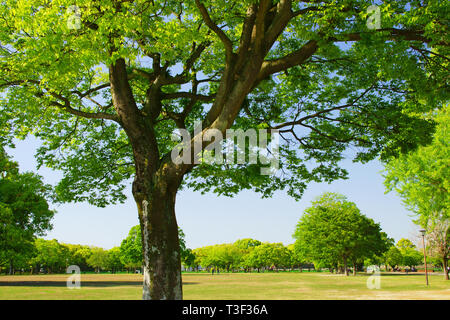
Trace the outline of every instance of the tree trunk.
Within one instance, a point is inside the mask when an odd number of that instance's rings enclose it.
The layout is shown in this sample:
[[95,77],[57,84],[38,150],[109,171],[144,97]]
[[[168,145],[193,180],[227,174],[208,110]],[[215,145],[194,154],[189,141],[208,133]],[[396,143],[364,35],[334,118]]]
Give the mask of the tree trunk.
[[443,265],[445,280],[449,280],[449,276],[448,263],[448,259],[444,258],[443,261]]
[[343,264],[344,272],[345,276],[346,276],[350,275],[348,274],[347,263],[347,257],[344,257],[343,260],[344,266]]
[[353,263],[353,276],[356,276],[356,263]]
[[158,175],[152,179],[147,181],[135,179],[133,186],[133,194],[137,204],[141,228],[143,246],[144,268],[143,300],[182,300],[181,263],[178,230],[175,213],[175,206],[176,194],[180,184],[171,182],[170,177],[162,177]]

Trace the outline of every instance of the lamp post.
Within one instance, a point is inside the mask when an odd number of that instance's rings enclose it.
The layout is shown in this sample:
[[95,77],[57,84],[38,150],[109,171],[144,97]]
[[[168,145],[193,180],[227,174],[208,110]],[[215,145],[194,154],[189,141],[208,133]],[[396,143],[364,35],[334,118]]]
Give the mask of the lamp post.
[[427,287],[429,285],[428,278],[427,264],[426,255],[425,238],[426,229],[422,229],[418,231],[421,232],[422,236],[423,244],[423,251],[424,255],[425,269],[426,279],[426,283]]

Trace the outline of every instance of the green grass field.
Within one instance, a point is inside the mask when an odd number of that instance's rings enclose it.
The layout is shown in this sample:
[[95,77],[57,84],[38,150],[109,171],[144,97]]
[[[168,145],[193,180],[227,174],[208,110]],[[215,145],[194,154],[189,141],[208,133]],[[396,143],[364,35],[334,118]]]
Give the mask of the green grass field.
[[[450,300],[450,281],[445,281],[442,275],[429,275],[430,287],[425,286],[425,276],[421,274],[402,275],[398,274],[382,274],[380,281],[381,289],[368,289],[366,284],[369,275],[363,274],[348,277],[326,273],[279,273],[243,274],[224,273],[217,275],[189,273],[183,275],[184,300],[220,300],[224,299],[273,300],[298,300],[347,299],[351,300],[392,299],[441,299]],[[142,276],[121,274],[117,275],[100,274],[96,275],[81,275],[81,289],[70,289],[65,286],[68,275],[1,276],[0,277],[0,300],[15,299],[26,300],[30,299],[101,300],[108,299],[121,300],[128,300],[141,299],[142,287]]]

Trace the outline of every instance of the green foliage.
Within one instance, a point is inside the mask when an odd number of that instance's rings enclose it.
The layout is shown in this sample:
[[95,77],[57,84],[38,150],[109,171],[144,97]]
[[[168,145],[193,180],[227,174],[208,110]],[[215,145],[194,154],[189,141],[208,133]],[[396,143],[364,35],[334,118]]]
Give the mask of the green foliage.
[[36,239],[34,244],[35,248],[35,254],[30,262],[32,266],[36,266],[39,271],[42,267],[47,273],[56,273],[60,272],[64,273],[65,269],[68,265],[68,248],[61,244],[55,239],[52,240]]
[[120,259],[123,264],[124,265],[129,268],[132,267],[140,267],[143,261],[142,240],[140,226],[138,225],[131,228],[128,235],[126,239],[123,240],[120,246]]
[[404,238],[403,238],[399,240],[396,245],[399,249],[404,250],[408,249],[409,248],[413,249],[417,247],[416,246],[411,240]]
[[0,145],[0,265],[14,265],[23,264],[26,257],[30,257],[35,237],[43,235],[52,228],[51,220],[56,212],[50,209],[47,201],[50,197],[50,187],[44,184],[41,177],[30,172],[24,173],[19,173],[18,167],[17,163],[11,161],[4,150]]
[[418,218],[416,222],[425,228],[434,221],[440,221],[442,222],[450,220],[449,211],[450,199],[449,195],[450,183],[450,168],[449,164],[450,154],[449,134],[450,114],[449,104],[442,109],[431,116],[437,121],[437,128],[432,143],[426,146],[419,147],[416,151],[403,155],[396,159],[391,160],[386,166],[385,175],[385,183],[389,191],[395,190],[400,195],[408,209],[415,213],[415,216]]
[[393,268],[397,266],[409,266],[410,268],[424,263],[424,258],[423,253],[417,250],[415,245],[408,239],[403,238],[398,241],[396,246],[391,246],[384,256],[386,263]]
[[424,263],[424,258],[423,253],[420,252],[413,248],[409,248],[400,249],[403,258],[402,261],[402,265],[411,267],[419,265]]
[[79,266],[81,270],[86,270],[90,269],[90,267],[87,261],[92,254],[92,252],[91,247],[83,245],[65,244],[64,243],[65,248],[66,246],[68,250],[68,262],[67,260],[68,265],[74,265]]
[[115,247],[107,251],[107,255],[106,268],[110,270],[114,273],[115,271],[123,269],[123,265],[120,258],[121,256],[120,248],[119,247]]
[[[81,16],[80,30],[67,26],[74,13],[69,8],[75,2],[68,0],[54,2],[6,0],[0,6],[0,54],[1,89],[0,106],[0,140],[11,145],[13,137],[23,138],[30,133],[44,141],[37,154],[39,164],[63,171],[64,176],[56,188],[59,202],[86,201],[101,206],[125,200],[124,189],[135,171],[132,147],[122,121],[111,121],[117,114],[109,88],[108,67],[120,58],[125,59],[134,100],[146,124],[154,134],[161,160],[175,147],[170,137],[174,129],[186,126],[190,131],[195,120],[203,121],[211,106],[211,101],[193,101],[187,98],[163,99],[154,121],[147,111],[147,94],[152,83],[148,78],[158,68],[163,68],[166,75],[175,78],[185,67],[184,82],[170,81],[160,86],[161,95],[194,91],[193,79],[199,80],[198,93],[215,97],[227,62],[223,41],[207,25],[195,1],[77,1]],[[349,147],[356,151],[354,161],[366,162],[381,155],[384,160],[429,142],[434,124],[417,116],[415,112],[433,109],[448,98],[448,45],[448,27],[446,23],[448,7],[445,1],[429,1],[424,5],[417,1],[384,1],[380,3],[383,30],[370,32],[367,28],[367,8],[372,2],[339,0],[323,2],[293,2],[291,11],[302,13],[294,15],[260,59],[270,60],[283,59],[312,41],[317,41],[318,50],[306,60],[269,75],[250,92],[234,123],[233,128],[282,128],[283,138],[291,142],[280,149],[282,169],[276,177],[260,176],[261,164],[198,166],[191,171],[184,183],[195,190],[210,191],[230,196],[244,189],[251,189],[269,198],[276,190],[286,189],[288,194],[299,200],[309,182],[327,182],[348,176],[338,164]],[[201,1],[212,20],[230,40],[232,49],[236,51],[240,43],[246,14],[255,1],[228,2],[221,0]],[[402,41],[397,35],[394,42],[390,33],[392,27],[415,35],[415,30],[421,30],[416,41]],[[187,69],[193,52],[201,43],[205,48]],[[189,112],[181,125],[173,115],[181,114],[188,105]],[[352,43],[341,44],[356,34],[361,36]],[[298,119],[296,127],[287,124]],[[275,12],[274,6],[266,18]]]
[[245,258],[245,265],[249,267],[260,269],[261,268],[268,268],[273,267],[277,269],[282,268],[291,267],[291,253],[288,248],[284,247],[282,243],[263,243],[252,250]]
[[91,249],[92,254],[90,256],[87,260],[87,263],[98,271],[99,273],[100,269],[105,269],[108,265],[109,261],[109,256],[108,251],[104,250],[103,248],[93,247]]
[[245,239],[241,239],[237,240],[234,244],[237,248],[244,250],[250,250],[262,244],[261,243],[259,240],[248,238]]
[[294,235],[296,242],[295,247],[298,254],[319,266],[328,266],[330,267],[340,265],[346,266],[349,261],[356,263],[374,255],[380,255],[388,249],[388,238],[381,230],[380,226],[373,221],[362,214],[353,202],[348,201],[343,195],[333,193],[326,193],[312,202],[312,206],[306,209],[305,212],[298,222]]
[[257,240],[247,238],[238,240],[232,244],[220,244],[198,248],[193,250],[196,258],[195,263],[204,268],[225,269],[226,271],[243,269],[247,271],[254,269],[258,269],[258,271],[262,269],[279,268],[289,268],[296,264],[295,260],[292,257],[293,254],[291,250],[280,243],[262,243]]
[[185,252],[184,256],[181,257],[182,261],[181,261],[183,265],[187,268],[193,268],[196,266],[195,259],[196,261],[196,257],[192,249],[188,248],[183,252]]
[[393,246],[385,253],[385,261],[387,264],[393,268],[397,266],[398,266],[402,265],[403,261],[403,257],[401,252],[397,247]]

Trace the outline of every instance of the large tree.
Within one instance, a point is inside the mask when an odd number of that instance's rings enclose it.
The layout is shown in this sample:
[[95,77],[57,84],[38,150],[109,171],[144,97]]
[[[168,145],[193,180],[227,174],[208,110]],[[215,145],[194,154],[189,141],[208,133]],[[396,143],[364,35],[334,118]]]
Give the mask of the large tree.
[[142,265],[142,239],[140,230],[140,226],[135,226],[130,229],[127,238],[122,241],[120,247],[120,258],[125,267],[130,268],[136,268],[136,267],[140,268]]
[[335,193],[325,193],[312,203],[312,206],[306,209],[303,215],[298,222],[294,235],[299,253],[306,258],[318,265],[327,265],[332,267],[339,266],[343,269],[345,274],[348,275],[347,267],[349,262],[353,263],[354,271],[356,274],[356,264],[374,255],[380,255],[388,250],[389,239],[381,230],[380,226],[371,219],[363,215],[354,203],[347,200],[346,197]]
[[408,209],[412,211],[416,219],[414,222],[427,230],[427,239],[430,244],[434,255],[436,255],[443,265],[446,280],[449,279],[447,266],[450,255],[450,243],[449,239],[450,229],[450,198],[449,194],[450,184],[450,168],[449,164],[450,152],[449,136],[450,114],[450,105],[446,104],[443,109],[437,112],[433,112],[430,116],[436,120],[437,126],[432,143],[426,146],[420,146],[418,149],[391,160],[386,166],[385,175],[385,183],[389,191],[395,190],[400,195]]
[[387,163],[385,171],[385,183],[389,191],[395,190],[400,195],[408,209],[412,210],[417,218],[416,223],[425,228],[437,221],[450,221],[450,198],[449,194],[450,182],[450,168],[449,164],[450,150],[449,136],[450,116],[450,105],[445,105],[440,111],[432,113],[431,116],[436,121],[437,125],[431,144],[424,146],[420,146],[418,149],[391,160]]
[[0,144],[0,266],[5,265],[9,267],[9,272],[13,274],[15,266],[19,267],[19,262],[24,268],[24,262],[30,257],[33,252],[33,244],[36,237],[43,235],[52,228],[51,221],[56,211],[50,210],[47,200],[50,194],[50,186],[43,183],[42,177],[30,172],[20,173],[18,168],[18,164],[10,159]]
[[[132,192],[137,205],[144,248],[144,299],[182,299],[178,230],[175,213],[176,193],[183,184],[229,196],[243,189],[252,189],[268,197],[276,190],[287,188],[290,195],[300,198],[309,181],[329,181],[347,176],[338,164],[349,145],[356,149],[355,160],[365,162],[381,154],[386,157],[428,141],[433,123],[408,115],[405,111],[435,107],[447,93],[447,3],[443,1],[388,1],[380,3],[381,22],[366,12],[371,2],[362,0],[312,1],[277,0],[249,0],[234,2],[219,0],[158,1],[84,0],[74,2],[70,0],[48,1],[5,0],[0,3],[0,84],[5,96],[0,104],[3,139],[33,133],[44,142],[38,153],[38,163],[63,171],[64,176],[57,188],[60,201],[85,201],[102,206],[125,198],[123,191],[129,178],[134,177]],[[172,161],[171,152],[176,144],[170,138],[175,129],[186,129],[193,133],[191,142],[203,148],[202,137],[205,130],[215,129],[223,134],[231,127],[245,129],[253,128],[278,130],[289,146],[281,146],[280,170],[273,176],[259,174],[262,163],[238,164],[177,163]],[[193,127],[196,120],[201,121],[203,130],[195,132]]]

